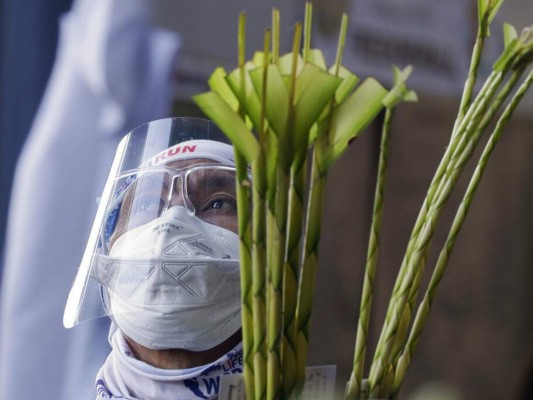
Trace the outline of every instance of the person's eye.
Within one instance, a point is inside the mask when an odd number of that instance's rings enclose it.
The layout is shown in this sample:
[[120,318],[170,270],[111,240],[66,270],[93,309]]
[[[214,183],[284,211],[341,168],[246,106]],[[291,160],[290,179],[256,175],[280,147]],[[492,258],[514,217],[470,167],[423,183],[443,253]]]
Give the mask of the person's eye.
[[236,200],[233,198],[225,196],[227,197],[217,197],[210,200],[206,202],[203,208],[202,212],[222,212],[227,213],[236,211]]
[[226,209],[230,207],[230,206],[227,201],[220,199],[218,199],[214,201],[209,205],[209,208],[214,209]]

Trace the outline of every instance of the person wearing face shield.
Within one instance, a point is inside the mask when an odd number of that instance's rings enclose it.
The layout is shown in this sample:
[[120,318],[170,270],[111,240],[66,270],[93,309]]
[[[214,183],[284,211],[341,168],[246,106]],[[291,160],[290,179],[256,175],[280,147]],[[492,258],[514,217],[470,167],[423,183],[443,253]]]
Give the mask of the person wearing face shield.
[[[221,374],[242,372],[243,358],[241,341],[239,252],[233,147],[211,121],[191,118],[169,118],[148,123],[133,130],[120,142],[99,206],[87,246],[65,308],[64,326],[70,328],[85,320],[108,315],[113,322],[109,335],[112,351],[96,377],[97,398],[158,399],[216,399]],[[102,306],[95,316],[94,307],[84,307],[85,294],[95,290],[101,295]]]

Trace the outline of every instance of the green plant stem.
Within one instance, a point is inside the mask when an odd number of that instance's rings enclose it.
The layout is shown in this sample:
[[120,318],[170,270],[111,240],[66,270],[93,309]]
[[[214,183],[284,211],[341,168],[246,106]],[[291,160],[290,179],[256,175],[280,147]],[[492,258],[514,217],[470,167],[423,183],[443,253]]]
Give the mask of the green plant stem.
[[480,26],[478,27],[475,44],[474,45],[467,79],[464,86],[458,113],[453,130],[452,136],[454,135],[459,125],[462,121],[471,103],[473,93],[477,78],[477,74],[484,46],[485,36]]
[[480,158],[455,217],[447,239],[440,253],[427,290],[423,299],[418,308],[414,323],[413,323],[407,344],[399,359],[392,390],[392,394],[396,394],[400,388],[410,364],[412,356],[421,335],[435,297],[438,286],[442,279],[444,273],[447,266],[458,235],[463,225],[472,202],[473,197],[488,163],[488,160],[502,134],[504,128],[514,111],[533,82],[533,69],[519,88],[511,101],[499,119],[493,132],[490,137]]
[[281,387],[281,355],[282,321],[283,299],[282,295],[283,285],[283,273],[286,230],[285,226],[287,215],[287,206],[288,178],[285,174],[280,172],[277,178],[277,183],[278,189],[276,195],[276,204],[274,220],[275,232],[274,231],[271,265],[271,281],[269,287],[268,318],[268,399],[274,399],[278,398]]
[[380,157],[378,167],[377,178],[373,208],[372,222],[371,227],[365,269],[365,277],[363,285],[355,347],[353,370],[348,386],[346,400],[354,400],[359,399],[362,382],[364,368],[366,348],[368,340],[368,329],[370,320],[375,274],[378,260],[380,241],[381,224],[383,212],[384,200],[384,193],[387,174],[391,121],[393,112],[391,108],[387,108],[384,119],[380,147]]
[[250,182],[248,178],[246,161],[241,154],[235,152],[235,159],[237,179],[236,193],[237,197],[237,205],[239,226],[240,250],[241,298],[242,307],[241,309],[244,365],[245,387],[247,398],[253,398],[254,394],[253,342],[253,300],[252,285],[251,232],[249,212],[250,196]]
[[312,5],[310,2],[306,2],[305,7],[304,30],[304,43],[302,53],[303,51],[303,58],[304,62],[309,62],[309,53],[311,46],[311,42],[312,20]]
[[267,127],[265,121],[265,107],[267,91],[266,87],[267,77],[268,52],[270,47],[271,33],[268,29],[265,34],[264,45],[264,67],[263,86],[261,101],[261,112],[258,130],[259,142],[261,150],[258,157],[252,164],[253,188],[253,245],[253,256],[254,273],[253,277],[255,306],[254,310],[254,332],[258,331],[254,338],[256,360],[254,364],[255,374],[255,380],[256,400],[262,400],[268,398],[268,348],[267,337],[268,333],[267,316],[267,252],[266,247],[267,233],[266,229],[267,213],[267,204],[266,200],[268,183],[265,168],[265,150],[267,139]]
[[277,64],[279,59],[280,35],[279,27],[280,21],[280,15],[279,10],[275,6],[272,11],[272,63]]
[[[408,260],[406,265],[410,266],[413,275],[406,275],[402,283],[410,286],[407,305],[403,305],[403,299],[399,296],[391,298],[391,304],[398,306],[397,312],[402,316],[394,320],[394,330],[393,353],[390,361],[395,366],[407,336],[398,341],[398,332],[405,333],[401,328],[406,326],[405,317],[410,319],[413,314],[414,302],[420,283],[419,275],[423,270],[425,263],[425,259],[434,228],[444,205],[447,201],[456,182],[466,163],[470,158],[485,128],[490,122],[502,103],[516,83],[519,76],[515,71],[500,93],[494,98],[495,92],[501,83],[502,73],[493,74],[495,79],[489,79],[487,83],[476,99],[463,122],[465,126],[453,140],[454,144],[449,147],[453,153],[450,157],[436,190],[434,191],[431,202],[417,239],[415,248],[405,254]],[[382,393],[372,379],[371,386],[374,393]],[[386,362],[382,361],[382,364],[377,364],[382,368],[386,366]],[[377,373],[370,378],[376,378]],[[424,236],[419,236],[422,231]],[[403,307],[407,307],[407,311]]]
[[[328,129],[318,128],[313,150],[311,155],[312,160],[310,182],[308,191],[304,233],[302,246],[303,250],[298,287],[298,294],[296,314],[296,366],[296,396],[300,397],[305,381],[305,370],[307,363],[307,356],[309,341],[310,324],[318,261],[318,251],[321,230],[323,207],[327,178],[327,168],[324,161],[324,156],[329,145]],[[342,19],[334,71],[334,76],[339,76],[347,31],[348,17],[344,14]],[[326,117],[328,127],[331,123],[331,118],[335,103],[334,97],[329,107],[329,113]]]
[[[413,287],[413,283],[425,257],[437,222],[440,216],[443,206],[447,201],[464,163],[464,156],[461,163],[457,164],[453,160],[463,154],[466,145],[468,133],[474,129],[475,123],[481,119],[502,78],[501,72],[491,75],[464,118],[458,130],[458,134],[454,136],[437,170],[414,228],[394,289],[374,360],[379,359],[379,362],[373,362],[369,378],[370,392],[375,395],[379,390],[385,368],[391,360],[391,355],[398,329],[404,315],[404,308],[412,294]],[[468,150],[473,152],[473,146],[468,146]],[[459,168],[449,168],[454,165]]]
[[[419,234],[428,221],[427,216],[436,211],[435,226],[441,213],[442,208],[448,199],[455,182],[462,170],[462,163],[455,162],[457,158],[467,161],[479,138],[470,139],[476,122],[470,121],[471,116],[478,115],[473,121],[479,121],[483,112],[478,111],[481,104],[484,113],[488,101],[482,101],[484,96],[479,96],[476,104],[471,108],[465,104],[471,105],[471,91],[475,82],[475,77],[471,77],[465,86],[471,85],[470,90],[465,90],[463,101],[467,99],[460,109],[452,135],[450,147],[452,149],[451,156],[445,155],[446,165],[443,176],[439,174],[433,191],[429,191],[428,195],[430,207],[425,216],[419,229],[414,229],[417,233],[413,237],[414,241],[409,243],[414,245],[417,241]],[[392,346],[391,355],[391,364],[395,365],[407,339],[407,335],[413,312],[427,260],[430,242],[433,235],[433,228],[431,230],[426,243],[424,243],[423,248],[418,265],[414,266],[414,276],[409,291],[406,304],[399,319]],[[496,87],[495,81],[499,84],[498,80],[489,79],[492,85],[485,85],[489,93],[494,93],[492,88]],[[406,254],[411,255],[414,248],[409,246]],[[466,116],[467,124],[462,124],[458,121],[464,121]],[[404,265],[409,266],[410,259],[409,257]],[[441,198],[439,203],[432,200]],[[463,135],[457,140],[453,140],[459,135]],[[465,150],[465,146],[470,146],[470,150]],[[479,65],[478,60],[472,65]],[[474,58],[480,56],[475,52]],[[439,210],[434,209],[438,204]],[[467,113],[470,108],[473,112]],[[441,197],[444,190],[446,194]],[[422,207],[425,211],[426,204]],[[454,176],[450,177],[453,171]]]
[[[254,355],[253,286],[252,237],[250,222],[251,184],[248,174],[248,166],[244,156],[235,150],[236,180],[236,189],[240,246],[241,301],[242,305],[241,309],[243,346],[244,370],[243,369],[246,396],[250,399],[255,398]],[[245,31],[246,17],[242,12],[239,16],[238,37],[238,64],[240,70],[243,94],[246,90],[244,77],[245,71]],[[241,105],[239,112],[241,118],[245,121],[245,111]]]
[[[284,268],[283,295],[283,338],[281,351],[282,357],[282,399],[292,399],[296,394],[296,374],[297,362],[296,358],[297,334],[296,312],[301,251],[301,247],[304,194],[306,180],[307,152],[307,145],[308,139],[304,139],[303,148],[294,149],[295,157],[290,170],[290,185],[288,201],[288,213],[286,244],[286,256]],[[304,62],[308,62],[311,40],[312,3],[306,3],[305,9],[303,58]],[[293,70],[293,79],[295,79],[295,70]],[[293,69],[296,65],[293,58]]]
[[[443,178],[449,166],[450,161],[455,153],[457,148],[462,149],[465,145],[465,139],[457,138],[455,135],[451,140],[436,171],[416,220],[415,225],[407,246],[406,256],[410,256],[418,239],[418,236],[425,222],[431,204],[442,188]],[[458,136],[464,137],[463,133],[467,130],[468,124],[472,119],[475,111],[479,112],[479,106],[482,96],[477,96],[477,103],[471,106],[462,121],[457,128]],[[402,264],[393,292],[396,293],[405,274],[409,258],[405,257]],[[488,91],[494,84],[498,77],[498,73],[493,73],[488,78],[481,92]]]
[[[296,308],[296,371],[296,392],[298,397],[301,393],[305,379],[305,370],[307,363],[307,354],[309,343],[309,335],[313,296],[315,287],[318,259],[318,251],[322,222],[323,205],[324,201],[327,177],[327,168],[322,160],[329,144],[328,129],[318,129],[311,157],[312,160],[310,182],[308,190],[304,233],[302,246],[303,250],[298,287],[298,296]],[[348,17],[343,13],[334,69],[334,75],[339,76],[347,31]],[[329,107],[329,114],[325,117],[328,121],[327,125],[331,125],[331,118],[335,103],[334,97]]]
[[[491,95],[490,99],[494,98],[487,107],[483,107],[483,111],[479,113],[480,117],[484,113],[483,118],[477,117],[467,126],[465,133],[454,150],[454,152],[446,169],[445,174],[434,195],[433,198],[437,199],[441,198],[441,202],[434,202],[435,206],[444,206],[459,175],[470,158],[486,127],[492,120],[504,101],[515,86],[522,73],[515,70],[502,89],[495,98]],[[428,246],[424,254],[420,264],[416,269],[416,275],[409,295],[407,316],[409,321],[411,317],[415,302],[417,297],[424,268],[426,264]],[[399,352],[403,347],[406,337],[400,334],[407,334],[404,330],[400,329],[396,341],[396,347],[393,351],[393,362],[396,363]]]
[[[312,158],[312,168],[310,182],[304,234],[302,267],[298,291],[298,297],[296,317],[297,319],[297,347],[296,351],[297,367],[297,390],[301,392],[305,379],[305,370],[307,362],[307,352],[309,344],[309,332],[313,297],[316,279],[316,275],[318,260],[318,247],[320,239],[321,228],[322,220],[321,222],[327,177],[327,171],[320,168],[320,164],[318,159],[317,148],[315,147]],[[322,135],[317,138],[319,142]]]
[[[512,53],[507,50],[499,61],[495,65],[495,69],[489,78],[477,99],[478,104],[472,104],[467,114],[460,124],[458,129],[454,129],[454,133],[452,136],[452,141],[461,145],[450,146],[450,148],[458,146],[461,150],[454,149],[455,154],[459,154],[459,158],[451,162],[447,162],[446,173],[446,178],[440,183],[436,192],[435,201],[432,200],[433,208],[428,211],[424,211],[431,221],[433,214],[438,216],[443,205],[447,200],[452,188],[455,184],[456,178],[468,160],[479,138],[481,130],[478,127],[491,119],[487,117],[493,114],[493,106],[489,107],[489,110],[484,117],[468,118],[468,113],[472,112],[480,116],[485,112],[486,104],[492,101],[494,91],[488,88],[490,86],[496,89],[507,71],[518,62],[520,52],[528,53],[520,47]],[[422,238],[422,244],[426,238],[429,244],[433,230],[432,223],[428,224],[424,220],[422,232],[430,234]],[[411,299],[414,299],[418,290],[419,283],[415,280],[410,289]],[[410,262],[405,265],[409,266],[413,265],[417,271],[424,266],[416,266],[418,258],[423,256],[417,255],[416,262]],[[393,299],[391,302],[401,307],[403,299]],[[418,249],[415,247],[414,252],[408,251],[406,255],[409,260],[412,253],[417,254]],[[460,136],[464,130],[463,136],[458,142],[455,136]],[[420,237],[416,237],[416,243],[420,243]],[[380,344],[384,343],[383,336],[380,339]],[[385,345],[385,353],[390,348]],[[385,329],[381,332],[391,332]],[[498,97],[495,102],[499,102]],[[478,112],[483,109],[483,113]],[[410,281],[410,277],[405,280]],[[375,353],[380,353],[381,349]]]
[[253,223],[252,232],[253,294],[254,352],[254,371],[256,400],[261,400],[266,398],[266,366],[267,360],[266,337],[266,298],[265,294],[266,286],[266,276],[265,221],[265,189],[264,184],[265,178],[261,172],[262,157],[260,156],[258,160],[252,164],[253,194]]
[[[284,332],[282,346],[283,374],[283,394],[282,398],[289,399],[294,390],[296,383],[296,352],[297,330],[295,314],[297,302],[301,247],[303,211],[306,165],[305,159],[299,159],[292,164],[290,175],[290,180],[288,220],[286,243],[287,255],[284,268],[283,309],[284,320],[283,325]],[[303,150],[306,152],[307,148]]]
[[[289,109],[287,122],[283,132],[278,132],[278,138],[285,139],[282,144],[284,148],[280,149],[277,172],[275,207],[275,234],[272,255],[271,282],[270,288],[268,333],[268,346],[269,350],[267,398],[273,400],[279,398],[282,387],[282,351],[284,319],[284,304],[286,296],[290,297],[286,289],[292,289],[290,282],[297,279],[293,276],[289,276],[288,282],[284,281],[285,271],[286,251],[289,192],[292,190],[290,184],[291,165],[294,157],[294,144],[290,135],[294,129],[294,105],[298,60],[302,31],[302,27],[299,22],[295,27],[293,42],[292,65],[289,88]],[[287,359],[291,356],[289,347],[285,347]]]

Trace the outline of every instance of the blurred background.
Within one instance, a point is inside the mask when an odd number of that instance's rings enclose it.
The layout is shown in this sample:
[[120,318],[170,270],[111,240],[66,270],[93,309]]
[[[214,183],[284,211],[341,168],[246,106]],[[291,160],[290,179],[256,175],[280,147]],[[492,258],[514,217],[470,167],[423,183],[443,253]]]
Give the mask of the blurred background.
[[[90,358],[94,369],[107,354],[105,323],[73,341],[74,330],[65,333],[61,324],[62,308],[81,255],[112,152],[121,134],[146,120],[167,115],[201,116],[189,97],[206,89],[207,76],[220,64],[230,71],[236,66],[238,13],[243,10],[247,13],[247,57],[262,47],[263,30],[269,26],[273,5],[281,9],[282,47],[288,52],[295,21],[303,19],[305,2],[301,0],[272,1],[256,0],[136,1],[128,12],[120,2],[104,13],[105,4],[66,0],[51,2],[3,0],[0,4],[0,249],[0,308],[0,400],[19,392],[22,380],[55,353],[51,338],[65,337],[73,348],[98,346],[98,357]],[[533,236],[533,93],[529,93],[510,123],[489,164],[452,257],[400,397],[406,399],[527,399],[526,388],[533,380],[533,248],[530,241]],[[342,12],[351,16],[344,65],[361,76],[372,75],[386,85],[391,84],[391,65],[413,65],[415,71],[409,81],[420,97],[418,103],[400,105],[394,117],[382,241],[371,331],[373,344],[381,329],[388,299],[415,219],[429,183],[446,146],[453,125],[475,35],[476,1],[371,0],[314,0],[313,40],[331,62],[335,54]],[[350,375],[379,147],[379,126],[373,124],[353,145],[332,171],[329,178],[311,337],[310,364],[336,364],[340,391]],[[485,75],[502,48],[501,25],[507,21],[520,29],[533,23],[531,0],[506,0],[493,26],[480,69]],[[91,386],[93,373],[80,369],[76,379],[65,373],[66,365],[81,363],[66,346],[49,371],[46,380],[73,387],[50,393],[51,398],[72,395],[85,376]],[[10,327],[34,332],[45,324],[49,324],[49,353],[23,352],[25,342],[12,344]],[[67,142],[78,152],[76,157],[59,158],[54,170],[63,173],[62,177],[41,173],[39,164],[24,169],[31,157],[19,158],[20,154],[38,154],[46,163]],[[77,77],[54,85],[51,74],[57,82],[78,67],[88,73],[79,75],[93,89],[69,94],[79,100],[58,106],[57,101]],[[74,130],[90,135],[92,122],[102,130],[94,152],[86,152],[85,137],[76,142]],[[26,286],[17,286],[44,271],[46,277],[39,281],[39,293],[30,290],[22,303],[17,298]],[[43,254],[69,246],[69,256],[49,259],[31,251],[32,247],[20,244],[27,237]],[[449,224],[467,182],[463,178],[443,218],[443,225]],[[97,57],[106,79],[100,79],[79,61],[91,63],[88,54]],[[446,238],[448,225],[437,231],[429,266]],[[36,211],[32,221],[23,220],[21,211],[13,211],[13,201]],[[153,44],[152,29],[170,34],[167,47]],[[69,191],[44,193],[39,188],[52,180]],[[50,248],[46,241],[67,234],[72,241]],[[77,186],[93,196],[87,203],[78,203]],[[16,354],[22,366],[18,376],[6,351]],[[149,110],[145,100],[159,97],[160,107]],[[76,31],[80,21],[94,21],[86,32]],[[79,166],[75,179],[67,177],[71,162]],[[123,81],[119,89],[105,87],[120,75]],[[74,53],[73,69],[60,67]],[[71,53],[58,50],[58,43],[77,49]],[[140,38],[129,47],[120,42],[133,37]],[[48,223],[62,216],[69,221],[56,225]],[[72,198],[64,206],[53,195]],[[124,21],[115,32],[112,28],[115,19]],[[132,30],[132,22],[144,27],[145,31]],[[151,58],[164,60],[152,68]],[[114,54],[114,64],[108,63],[107,54]],[[84,98],[91,98],[91,106],[84,106]],[[80,41],[62,39],[71,34]],[[69,127],[60,136],[57,127]],[[127,65],[130,75],[119,72]],[[101,46],[109,52],[93,51]]]

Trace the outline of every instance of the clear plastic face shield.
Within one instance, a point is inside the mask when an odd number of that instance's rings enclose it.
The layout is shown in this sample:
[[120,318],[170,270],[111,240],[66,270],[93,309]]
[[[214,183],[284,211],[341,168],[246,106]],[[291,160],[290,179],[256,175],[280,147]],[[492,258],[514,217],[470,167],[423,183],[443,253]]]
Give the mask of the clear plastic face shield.
[[[64,324],[68,329],[85,320],[108,315],[127,336],[150,349],[181,348],[198,351],[214,347],[237,331],[240,326],[240,293],[235,176],[233,150],[225,137],[211,121],[192,118],[169,118],[148,123],[131,131],[120,143],[104,190],[86,249],[65,308]],[[86,302],[87,294],[93,291],[100,293],[103,304],[97,309]]]

